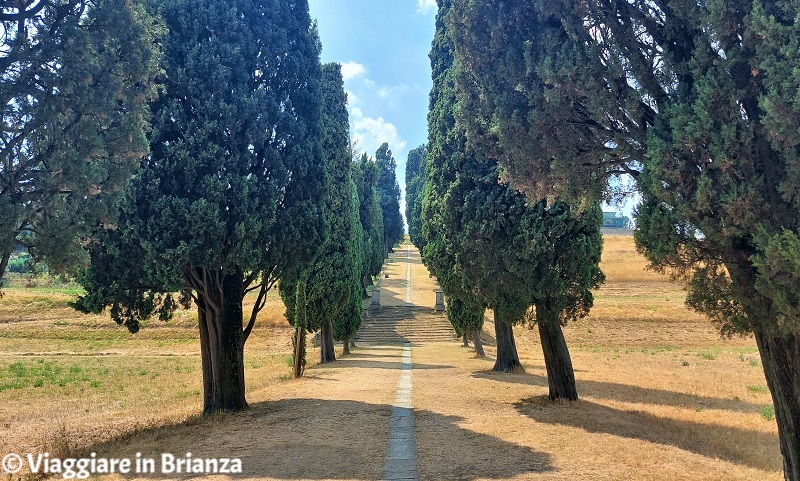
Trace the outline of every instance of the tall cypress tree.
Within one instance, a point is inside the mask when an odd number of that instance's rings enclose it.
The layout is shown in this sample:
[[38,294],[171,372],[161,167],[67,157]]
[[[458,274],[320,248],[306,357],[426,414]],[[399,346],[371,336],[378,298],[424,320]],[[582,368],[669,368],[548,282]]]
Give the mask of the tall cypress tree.
[[3,46],[0,61],[0,103],[2,110],[0,125],[0,287],[12,251],[19,245],[27,247],[37,260],[44,261],[53,272],[74,272],[89,262],[84,247],[93,228],[114,225],[114,203],[148,148],[146,134],[149,117],[148,102],[156,95],[155,78],[159,72],[160,44],[164,29],[154,16],[149,15],[140,2],[120,0],[71,0],[56,2],[3,2],[0,12],[3,36]]
[[372,277],[378,275],[381,271],[385,255],[384,231],[383,216],[377,186],[379,175],[377,164],[364,153],[358,160],[354,165],[353,175],[359,200],[359,217],[361,222],[363,239],[362,244],[362,299],[367,297],[366,287],[372,284]]
[[599,206],[595,205],[582,212],[575,211],[562,202],[529,204],[523,195],[500,180],[500,168],[494,159],[478,157],[466,148],[466,132],[456,120],[454,112],[463,107],[456,99],[456,85],[459,78],[459,64],[453,61],[453,46],[444,19],[450,9],[450,1],[440,3],[437,32],[431,57],[435,78],[431,122],[431,174],[428,178],[431,195],[427,203],[439,212],[431,216],[443,239],[444,249],[454,261],[456,270],[462,277],[462,284],[494,310],[498,352],[495,370],[512,371],[520,366],[513,337],[512,325],[522,320],[527,310],[535,304],[547,369],[551,398],[578,399],[571,362],[561,328],[562,322],[585,315],[592,304],[591,289],[597,287],[603,278],[598,268],[601,246]]
[[[119,223],[93,252],[93,264],[82,280],[88,292],[75,303],[82,310],[98,311],[110,305],[112,318],[136,332],[141,320],[155,313],[167,320],[176,306],[171,292],[182,291],[184,300],[193,299],[198,311],[204,391],[204,412],[246,409],[243,350],[268,291],[280,277],[297,277],[295,272],[306,270],[326,237],[325,220],[315,198],[321,193],[327,195],[321,148],[321,107],[319,46],[305,0],[264,3],[256,0],[164,0],[160,5],[169,30],[164,65],[167,76],[164,93],[153,106],[155,118],[151,140],[151,153],[127,194]],[[255,290],[257,299],[244,326],[242,297]]]
[[446,298],[448,319],[460,336],[472,330],[476,354],[482,355],[480,336],[487,302],[471,289],[463,275],[458,271],[456,264],[457,247],[453,231],[447,228],[452,224],[448,216],[452,213],[445,208],[445,200],[448,188],[455,181],[456,169],[454,163],[458,158],[452,134],[454,127],[454,76],[452,70],[452,45],[445,31],[443,22],[445,9],[449,8],[449,3],[440,4],[440,11],[436,20],[436,31],[430,55],[433,85],[430,95],[428,119],[428,158],[425,163],[425,180],[422,194],[420,218],[423,243],[421,247],[422,259],[426,266],[435,276]]
[[343,354],[349,354],[353,337],[361,326],[363,310],[362,280],[363,256],[364,258],[363,246],[364,232],[359,218],[358,205],[359,200],[355,182],[351,182],[350,190],[351,202],[357,208],[349,210],[350,221],[354,227],[354,238],[349,242],[352,242],[350,251],[353,258],[357,263],[349,273],[350,284],[347,288],[350,296],[345,300],[345,304],[333,321],[333,339],[343,342]]
[[383,217],[384,237],[384,257],[390,252],[395,243],[402,241],[404,229],[399,205],[401,194],[396,175],[397,164],[387,143],[383,143],[376,152],[375,160],[379,173],[377,188]]
[[[780,0],[701,3],[685,2],[523,1],[461,1],[451,23],[459,33],[457,51],[473,76],[473,86],[463,92],[476,100],[471,113],[473,125],[492,124],[494,139],[509,155],[502,159],[511,178],[534,198],[553,191],[573,196],[603,194],[608,177],[624,171],[634,177],[644,200],[637,214],[636,243],[654,267],[671,274],[688,287],[687,304],[717,322],[723,334],[746,333],[754,334],[775,408],[786,479],[800,480],[800,320],[797,298],[800,234],[799,176],[800,118],[798,60],[800,56],[800,6]],[[488,143],[474,135],[475,146]]]
[[424,248],[424,239],[422,235],[422,223],[421,218],[423,191],[424,191],[426,159],[428,154],[426,145],[422,145],[409,152],[406,165],[405,179],[406,183],[406,219],[408,224],[409,236],[412,243],[420,249]]
[[[325,168],[329,178],[329,187],[325,202],[325,214],[329,220],[330,234],[322,250],[307,272],[302,273],[305,278],[305,328],[310,332],[320,331],[320,363],[335,361],[334,334],[348,333],[349,329],[335,329],[334,324],[344,322],[349,327],[352,320],[345,311],[350,307],[354,288],[360,302],[361,254],[361,232],[358,214],[358,200],[351,174],[352,161],[349,149],[349,123],[346,105],[347,99],[343,84],[340,64],[329,63],[323,66],[322,110],[323,116]],[[292,311],[298,307],[294,303],[296,296],[296,279],[282,278],[280,285],[280,290],[290,318],[294,318]]]

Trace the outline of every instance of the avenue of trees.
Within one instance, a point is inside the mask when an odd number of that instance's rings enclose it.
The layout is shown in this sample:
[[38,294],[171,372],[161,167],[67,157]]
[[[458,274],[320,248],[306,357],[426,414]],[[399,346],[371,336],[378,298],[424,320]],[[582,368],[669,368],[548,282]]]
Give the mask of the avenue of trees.
[[[459,335],[472,338],[478,355],[485,309],[494,310],[497,371],[520,370],[512,326],[528,321],[539,329],[551,399],[579,398],[562,325],[589,313],[593,290],[604,281],[598,266],[602,244],[600,201],[620,197],[619,178],[631,179],[643,201],[635,216],[635,243],[653,267],[687,286],[687,305],[715,320],[724,335],[754,335],[773,399],[786,480],[800,481],[800,31],[800,5],[787,1],[679,2],[628,0],[440,0],[430,60],[433,78],[426,144],[409,152],[406,181],[409,233],[447,297],[447,315]],[[168,320],[178,307],[197,307],[206,413],[246,409],[243,351],[270,290],[278,286],[295,332],[295,376],[303,375],[305,334],[320,331],[321,362],[334,361],[333,340],[342,340],[346,351],[361,321],[362,300],[392,246],[404,238],[395,158],[385,142],[372,157],[353,153],[340,65],[320,63],[321,46],[306,0],[42,0],[3,2],[0,59],[0,289],[13,252],[21,246],[55,272],[77,274],[86,291],[73,305],[85,313],[109,309],[112,318],[135,333],[150,316]],[[244,297],[254,297],[253,309],[244,313]]]
[[[454,58],[452,34],[445,22],[452,2],[441,1],[431,56],[434,84],[430,101],[428,154],[422,208],[423,259],[436,276],[450,303],[451,323],[461,332],[480,332],[485,307],[494,310],[497,347],[495,370],[509,372],[521,368],[512,330],[513,325],[532,317],[538,326],[547,370],[551,397],[574,400],[578,397],[569,353],[561,327],[564,322],[586,315],[593,302],[591,291],[602,282],[603,277],[598,267],[602,243],[600,230],[601,216],[599,205],[592,203],[580,210],[560,201],[529,202],[524,195],[501,180],[498,160],[467,148],[467,132],[455,116],[464,106],[456,93],[462,71]],[[481,341],[475,336],[477,350]]]
[[[394,161],[386,143],[373,158],[354,159],[340,65],[320,65],[321,46],[305,0],[266,3],[255,0],[160,0],[150,3],[118,0],[17,2],[1,11],[4,40],[0,64],[4,112],[0,151],[0,278],[5,272],[12,251],[23,245],[35,261],[44,261],[51,270],[77,273],[86,291],[72,305],[83,312],[99,312],[109,307],[112,318],[135,333],[149,316],[168,320],[178,307],[197,306],[200,339],[205,413],[246,409],[243,351],[269,290],[278,285],[286,300],[287,314],[301,341],[307,332],[321,331],[323,363],[334,359],[333,339],[349,342],[360,324],[365,285],[380,271],[388,240],[396,242],[400,206],[384,200],[400,196],[396,184],[384,187],[394,175]],[[295,361],[296,374],[301,375],[305,360],[299,341]],[[254,300],[252,310],[243,312],[243,299],[249,294]]]
[[800,206],[798,191],[800,144],[800,70],[800,8],[795,1],[688,2],[579,0],[455,0],[445,22],[454,33],[455,57],[463,72],[456,90],[465,107],[457,121],[465,128],[468,150],[499,159],[505,177],[533,202],[558,196],[575,207],[616,194],[609,179],[623,174],[632,178],[643,199],[636,215],[635,241],[655,269],[668,273],[688,288],[687,304],[715,321],[724,335],[753,334],[774,403],[786,480],[800,480]]
[[378,169],[378,175],[377,190],[383,218],[385,251],[384,256],[390,252],[395,244],[403,240],[404,232],[403,220],[400,210],[400,202],[401,194],[396,173],[397,164],[387,143],[383,143],[376,152],[375,159]]
[[406,187],[405,197],[406,199],[406,217],[408,224],[408,231],[411,242],[422,251],[425,243],[422,233],[422,221],[421,216],[422,208],[423,190],[425,183],[425,169],[427,164],[426,160],[428,154],[426,145],[422,145],[409,152],[407,159],[405,175]]

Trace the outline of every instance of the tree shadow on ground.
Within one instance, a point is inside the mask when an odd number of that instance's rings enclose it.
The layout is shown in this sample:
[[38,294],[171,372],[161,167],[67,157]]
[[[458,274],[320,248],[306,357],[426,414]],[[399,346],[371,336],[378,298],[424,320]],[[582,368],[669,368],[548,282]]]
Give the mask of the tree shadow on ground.
[[[161,453],[168,452],[180,458],[190,451],[193,458],[237,457],[241,459],[243,473],[229,475],[233,478],[316,479],[382,479],[392,405],[343,400],[305,399],[300,398],[253,404],[248,412],[196,418],[187,422],[144,429],[120,439],[88,447],[86,453],[97,452],[97,457],[136,458],[137,451],[144,458],[156,458],[156,474],[125,474],[125,478],[190,478],[198,475],[161,474]],[[464,418],[425,411],[415,411],[417,422],[430,422],[436,425],[436,443],[445,444],[460,472],[459,479],[505,479],[529,472],[548,472],[554,470],[550,455],[459,427]],[[508,457],[515,459],[513,466],[494,463],[477,462],[479,453],[491,453],[495,458]],[[424,480],[427,473],[419,473]]]
[[[712,424],[698,423],[662,417],[636,410],[622,410],[583,400],[567,405],[554,404],[545,396],[538,396],[514,404],[518,412],[538,422],[576,427],[593,433],[603,433],[672,446],[704,456],[716,458],[766,471],[779,471],[782,467],[780,454],[778,450],[779,442],[776,434],[762,432]],[[775,447],[774,453],[753,448],[766,445]]]
[[[359,368],[374,369],[372,368],[395,370],[399,372],[402,367],[402,361],[382,361],[368,360],[348,359],[348,363],[339,363],[335,362],[317,365],[319,369],[355,369]],[[413,363],[413,370],[446,369],[455,367],[451,365],[440,365]]]
[[392,348],[392,350],[388,351],[384,354],[371,354],[363,351],[360,345],[355,348],[351,348],[350,354],[337,354],[337,359],[339,355],[354,362],[359,360],[358,358],[394,359],[402,352],[402,344],[387,346]]
[[[616,400],[624,402],[705,409],[715,409],[740,412],[758,412],[762,406],[740,400],[698,396],[679,392],[601,381],[576,380],[579,396],[591,396],[597,398]],[[472,377],[548,388],[547,378],[535,374],[523,373],[515,373],[512,377],[493,371],[480,371],[473,374]]]

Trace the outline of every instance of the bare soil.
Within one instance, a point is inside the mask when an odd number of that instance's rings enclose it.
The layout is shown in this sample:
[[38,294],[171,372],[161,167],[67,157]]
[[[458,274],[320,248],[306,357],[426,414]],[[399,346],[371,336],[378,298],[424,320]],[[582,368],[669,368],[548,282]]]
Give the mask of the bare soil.
[[[413,345],[413,391],[420,480],[553,479],[684,479],[689,480],[782,479],[776,425],[770,414],[770,398],[752,338],[721,339],[711,322],[683,308],[684,292],[661,275],[643,270],[645,262],[635,251],[630,236],[607,237],[603,266],[609,280],[597,293],[592,315],[565,327],[582,400],[568,405],[548,402],[543,360],[535,327],[519,326],[514,329],[525,373],[492,373],[494,351],[491,312],[486,322],[487,358],[478,358],[457,342]],[[168,325],[153,322],[133,337],[103,316],[81,317],[66,309],[59,294],[11,289],[0,303],[0,453],[47,450],[73,454],[97,452],[99,456],[134,457],[138,452],[155,458],[163,452],[199,457],[241,457],[244,473],[236,478],[271,480],[300,479],[372,480],[381,478],[387,440],[390,411],[400,370],[400,346],[360,346],[334,364],[309,366],[303,379],[292,381],[286,359],[290,352],[291,332],[283,319],[281,301],[275,295],[245,349],[249,412],[200,418],[200,377],[196,322],[190,310]],[[436,285],[420,262],[415,248],[402,246],[391,256],[380,284],[383,305],[407,305],[433,308]],[[309,360],[317,360],[318,350],[309,346]]]

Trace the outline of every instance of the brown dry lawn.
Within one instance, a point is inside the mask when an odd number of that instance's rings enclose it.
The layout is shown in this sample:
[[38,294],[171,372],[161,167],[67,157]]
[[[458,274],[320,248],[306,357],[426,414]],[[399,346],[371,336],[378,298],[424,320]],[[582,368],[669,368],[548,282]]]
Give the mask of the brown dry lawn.
[[[606,236],[603,267],[609,280],[596,294],[596,306],[590,316],[565,328],[582,400],[573,404],[550,404],[537,332],[522,325],[515,330],[525,374],[492,373],[494,349],[488,345],[487,358],[478,359],[457,343],[414,345],[413,396],[421,479],[443,480],[458,479],[781,479],[777,431],[769,410],[770,400],[753,339],[722,340],[707,320],[683,308],[683,291],[656,273],[646,272],[629,236]],[[184,312],[168,325],[154,321],[132,336],[103,316],[79,316],[65,306],[70,294],[56,289],[11,287],[0,302],[0,453],[48,450],[59,455],[93,452],[114,457],[155,456],[165,451],[181,455],[190,450],[195,457],[234,456],[242,458],[245,478],[272,480],[293,479],[379,480],[388,434],[388,419],[400,370],[400,346],[362,346],[333,365],[312,365],[300,381],[289,378],[290,335],[279,298],[274,293],[246,348],[249,413],[202,418],[195,415],[201,409],[199,356],[194,312]],[[387,278],[380,279],[383,305],[404,305],[409,294],[411,305],[433,307],[435,280],[430,279],[414,248],[399,247],[386,267]],[[490,316],[485,329],[488,341],[494,332]],[[319,351],[309,347],[309,356],[313,362]]]

